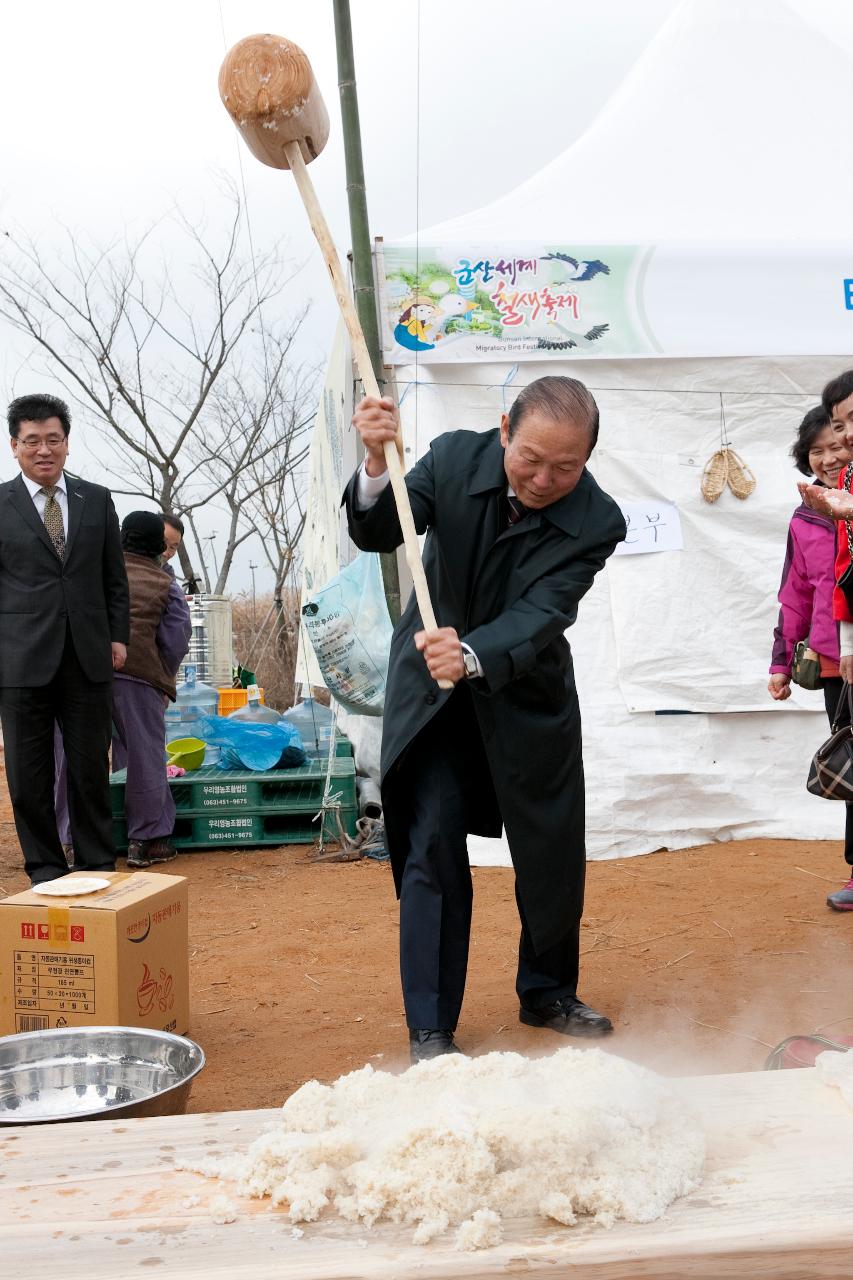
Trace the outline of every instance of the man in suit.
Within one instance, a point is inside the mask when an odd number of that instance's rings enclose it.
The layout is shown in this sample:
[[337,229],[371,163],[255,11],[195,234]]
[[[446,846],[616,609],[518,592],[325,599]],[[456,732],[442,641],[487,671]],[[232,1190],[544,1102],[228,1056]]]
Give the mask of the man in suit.
[[57,830],[53,801],[55,721],[61,728],[67,762],[70,820],[76,870],[112,870],[115,866],[109,795],[109,748],[111,732],[112,673],[124,664],[129,630],[128,588],[116,514],[108,490],[69,475],[64,469],[69,449],[70,415],[64,401],[48,394],[16,398],[7,410],[12,450],[22,474],[0,486],[0,705],[8,784],[26,871],[34,884],[57,878],[69,871]]
[[[406,478],[416,529],[427,534],[422,558],[440,629],[424,633],[414,594],[395,630],[390,656],[382,741],[382,792],[386,834],[400,902],[400,964],[412,1060],[459,1052],[453,1037],[464,993],[473,897],[465,836],[469,831],[494,837],[505,827],[514,865],[521,929],[516,986],[522,1022],[566,1034],[603,1036],[613,1024],[578,999],[579,935],[585,871],[583,775],[580,720],[570,650],[564,633],[577,617],[578,603],[627,529],[619,508],[596,484],[585,465],[598,436],[598,411],[590,392],[573,378],[545,377],[530,384],[491,432],[456,431],[438,437]],[[365,448],[365,459],[344,493],[351,537],[362,550],[391,551],[403,541],[382,452],[399,430],[398,414],[391,400],[363,399],[353,418]],[[453,682],[452,693],[438,689],[439,679]]]

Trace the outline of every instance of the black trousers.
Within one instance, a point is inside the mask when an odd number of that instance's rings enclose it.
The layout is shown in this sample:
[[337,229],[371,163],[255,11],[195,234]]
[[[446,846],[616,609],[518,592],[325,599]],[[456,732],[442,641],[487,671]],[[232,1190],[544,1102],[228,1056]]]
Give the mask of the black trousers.
[[76,868],[107,870],[115,869],[109,789],[109,751],[112,715],[112,681],[92,683],[84,674],[68,634],[58,672],[47,685],[35,687],[0,686],[0,718],[2,722],[7,778],[17,833],[24,856],[25,870],[35,884],[67,874],[68,866],[59,840],[54,807],[54,721],[61,726],[68,769],[68,793],[71,832]]
[[[838,726],[842,727],[850,722],[850,714],[847,699],[841,700],[841,695],[846,687],[845,682],[839,677],[827,677],[822,680],[825,706],[830,725],[834,722],[837,709],[838,713]],[[853,866],[853,803],[847,802],[845,806],[846,811],[844,857],[848,866]]]
[[[482,802],[482,788],[492,784],[469,689],[462,683],[411,746],[403,762],[399,782],[410,798],[409,848],[402,878],[400,902],[400,967],[407,1024],[411,1028],[455,1030],[461,1009],[466,981],[473,894],[466,839],[476,801]],[[566,921],[566,933],[557,945],[539,954],[534,950],[516,891],[521,927],[516,988],[521,1003],[530,1008],[541,1007],[566,995],[577,994],[580,919]]]

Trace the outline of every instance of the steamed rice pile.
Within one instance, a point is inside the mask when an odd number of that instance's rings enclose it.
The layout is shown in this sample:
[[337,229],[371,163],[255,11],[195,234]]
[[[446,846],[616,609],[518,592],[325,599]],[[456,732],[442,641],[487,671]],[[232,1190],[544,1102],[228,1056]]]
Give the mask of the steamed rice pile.
[[816,1056],[815,1063],[819,1078],[825,1083],[838,1089],[847,1105],[853,1108],[853,1052],[842,1052],[831,1050],[827,1050]]
[[456,1247],[474,1250],[501,1242],[501,1218],[533,1215],[571,1227],[584,1215],[605,1226],[621,1219],[643,1223],[659,1218],[673,1200],[697,1187],[704,1162],[704,1134],[665,1082],[650,1071],[598,1050],[565,1048],[546,1058],[531,1060],[514,1053],[493,1053],[477,1058],[448,1055],[393,1075],[366,1066],[327,1086],[311,1080],[285,1101],[278,1126],[252,1143],[247,1152],[191,1166],[204,1174],[233,1180],[239,1193],[288,1203],[291,1222],[312,1222],[329,1212],[369,1227],[383,1219],[414,1226],[414,1243],[424,1243],[456,1226]]

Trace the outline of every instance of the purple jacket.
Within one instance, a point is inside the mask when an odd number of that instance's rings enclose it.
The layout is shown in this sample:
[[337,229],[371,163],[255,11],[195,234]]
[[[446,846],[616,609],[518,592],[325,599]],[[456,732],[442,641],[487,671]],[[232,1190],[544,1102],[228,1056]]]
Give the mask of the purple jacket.
[[837,663],[839,659],[838,627],[832,616],[832,597],[835,580],[836,524],[802,504],[794,513],[789,526],[786,555],[778,597],[781,606],[777,625],[775,629],[770,672],[790,674],[794,647],[801,640],[808,639],[810,647],[826,658]]

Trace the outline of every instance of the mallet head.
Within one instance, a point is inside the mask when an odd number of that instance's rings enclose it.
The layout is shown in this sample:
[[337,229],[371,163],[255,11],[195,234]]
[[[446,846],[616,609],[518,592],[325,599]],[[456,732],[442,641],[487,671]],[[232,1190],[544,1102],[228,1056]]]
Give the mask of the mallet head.
[[219,73],[219,90],[222,101],[252,153],[265,164],[282,170],[290,167],[284,152],[285,144],[297,142],[305,162],[310,163],[325,146],[329,135],[329,119],[307,56],[298,46],[284,38],[269,34],[257,34],[239,41],[226,55]]

